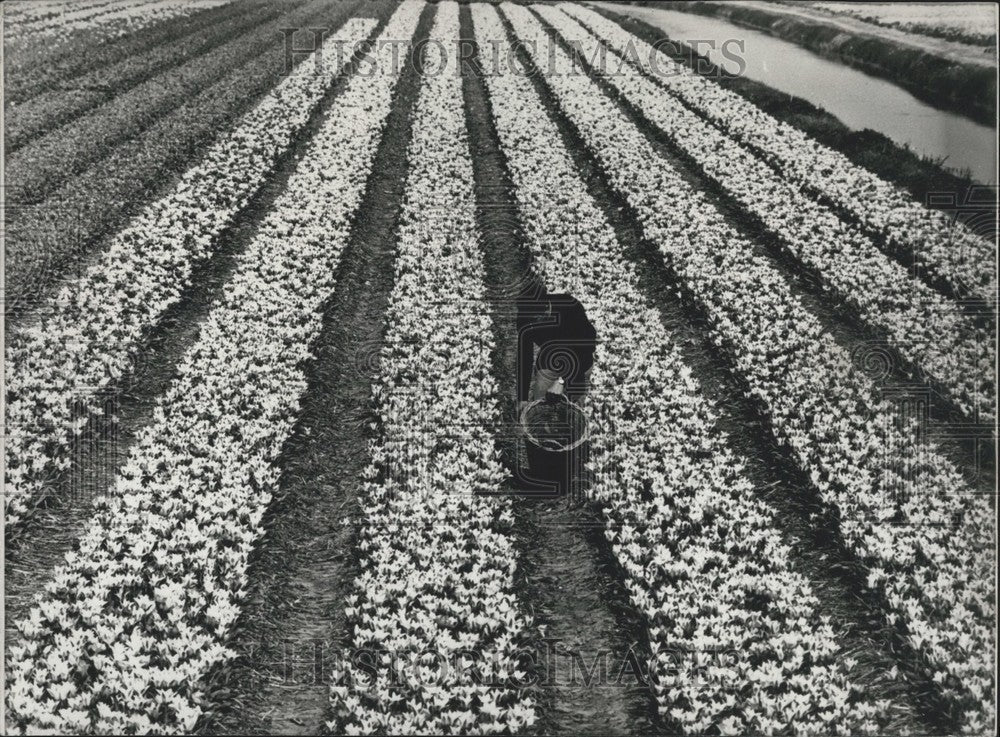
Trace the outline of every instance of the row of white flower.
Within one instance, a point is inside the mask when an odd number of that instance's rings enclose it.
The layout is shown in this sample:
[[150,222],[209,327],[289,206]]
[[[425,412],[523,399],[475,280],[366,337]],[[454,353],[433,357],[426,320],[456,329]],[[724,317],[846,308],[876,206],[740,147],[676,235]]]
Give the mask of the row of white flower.
[[[837,659],[837,639],[807,581],[791,567],[788,548],[775,528],[775,512],[757,497],[741,466],[715,429],[717,419],[654,309],[636,287],[637,275],[625,257],[609,223],[589,194],[530,80],[505,68],[509,47],[501,41],[498,56],[483,60],[494,116],[529,244],[551,292],[572,293],[584,304],[600,338],[587,399],[592,438],[593,492],[603,503],[608,517],[607,535],[625,572],[633,601],[646,618],[656,667],[655,684],[661,711],[693,734],[716,730],[724,734],[878,732],[877,711],[847,679]],[[480,49],[506,35],[494,8],[478,4],[472,11]],[[698,656],[707,651],[736,651],[735,663],[705,665]],[[678,671],[673,654],[679,649],[689,652]]]
[[280,154],[286,150],[328,90],[350,55],[340,44],[352,45],[368,37],[378,23],[373,19],[350,19],[310,60],[306,60],[213,145],[167,196],[151,204],[124,229],[95,263],[41,307],[39,320],[12,335],[7,351],[6,482],[6,527],[11,530],[44,494],[47,486],[68,464],[68,445],[87,418],[74,417],[73,403],[85,402],[93,413],[101,410],[94,397],[126,375],[146,333],[182,295],[196,266],[212,254],[218,236],[264,182]]
[[[978,329],[957,304],[941,296],[877,248],[868,237],[784,179],[750,151],[695,114],[610,48],[607,56],[614,60],[614,67],[592,67],[692,159],[748,212],[758,217],[794,257],[818,273],[829,290],[852,306],[866,323],[883,331],[899,353],[941,385],[970,419],[992,420],[995,396],[992,330]],[[538,5],[536,10],[566,39],[579,46],[587,59],[594,59],[602,43],[557,7]],[[979,268],[989,272],[988,264],[980,263]]]
[[709,318],[713,341],[729,356],[749,393],[765,410],[777,440],[790,448],[834,515],[845,543],[870,570],[869,584],[888,599],[887,619],[900,622],[945,694],[963,710],[963,725],[970,731],[984,731],[993,719],[993,559],[994,522],[989,500],[975,494],[955,468],[932,447],[917,441],[915,423],[894,416],[895,410],[797,300],[779,272],[730,226],[706,198],[693,190],[591,79],[572,72],[574,61],[554,43],[529,10],[504,3],[504,11],[535,58],[560,108],[599,160],[613,187],[634,207],[646,237],[658,245],[667,262]]
[[473,171],[463,109],[461,77],[457,73],[458,3],[440,3],[430,37],[457,51],[424,77],[415,111],[393,289],[388,310],[386,341],[374,394],[380,431],[365,478],[360,538],[361,568],[348,611],[352,629],[352,649],[379,653],[376,674],[346,665],[331,690],[335,734],[445,734],[518,733],[535,721],[534,701],[523,690],[522,656],[530,623],[513,591],[516,556],[508,531],[514,522],[509,499],[499,493],[504,476],[493,433],[502,424],[491,363],[492,333],[477,239]]
[[976,295],[992,301],[996,293],[993,244],[970,231],[963,223],[914,201],[906,193],[846,157],[809,137],[805,132],[766,113],[748,100],[678,63],[617,24],[583,5],[564,3],[558,6],[590,28],[595,34],[661,82],[665,88],[776,167],[789,179],[843,209],[872,231],[882,234],[889,249],[913,256],[914,265],[932,277],[944,280],[958,296]]
[[[204,676],[233,656],[227,645],[246,585],[249,553],[262,531],[260,521],[279,480],[278,456],[293,426],[307,383],[303,367],[322,325],[322,306],[333,292],[335,275],[369,176],[399,76],[391,63],[395,47],[388,43],[378,54],[378,74],[352,78],[271,210],[178,367],[178,377],[157,404],[151,424],[144,429],[116,480],[116,492],[100,500],[79,546],[56,571],[31,614],[17,624],[21,639],[10,648],[7,697],[8,730],[21,733],[189,733],[207,704]],[[405,2],[384,27],[382,40],[412,39],[424,3]]]

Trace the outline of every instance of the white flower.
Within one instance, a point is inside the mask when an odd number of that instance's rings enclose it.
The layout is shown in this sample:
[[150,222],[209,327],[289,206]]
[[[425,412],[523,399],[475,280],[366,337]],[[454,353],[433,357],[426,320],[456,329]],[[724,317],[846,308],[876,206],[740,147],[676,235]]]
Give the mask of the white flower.
[[[8,721],[31,734],[48,728],[56,712],[65,732],[188,732],[201,714],[203,678],[213,666],[232,657],[225,644],[245,589],[248,557],[279,476],[275,463],[292,427],[306,383],[300,350],[277,350],[279,346],[307,344],[316,336],[349,231],[347,224],[360,202],[399,74],[352,78],[336,101],[258,235],[238,260],[228,288],[212,307],[198,337],[179,364],[177,377],[157,403],[152,422],[143,428],[122,471],[123,493],[101,502],[76,550],[55,573],[57,583],[20,624],[23,650],[12,651],[10,688],[33,699],[8,702]],[[272,97],[261,104],[290,116],[288,121],[250,116],[249,141],[263,134],[269,158],[276,155],[331,83],[304,80],[293,73],[277,89],[287,95],[288,111]],[[422,3],[403,3],[384,27],[383,39],[409,38],[416,28]],[[290,221],[304,208],[310,211],[310,226],[324,230],[323,240],[296,226],[285,239],[274,238],[273,225]],[[68,679],[70,665],[90,662],[101,678]],[[93,724],[74,704],[105,701]],[[224,140],[212,155],[236,156],[241,147]],[[176,243],[142,256],[167,261]],[[82,321],[82,327],[114,331],[114,322]],[[333,185],[316,186],[330,170],[344,173]],[[391,47],[384,48],[378,67],[391,71]],[[347,24],[350,32],[373,28],[373,19]],[[131,323],[116,337],[138,336],[143,326]],[[181,266],[189,269],[192,255],[177,248]],[[210,179],[204,184],[185,179],[191,190],[219,183]],[[156,294],[176,275],[165,271]],[[357,108],[366,103],[369,117],[359,120]],[[153,597],[138,593],[151,586]],[[69,619],[71,636],[62,634]]]
[[[933,671],[960,672],[964,690],[948,688],[947,696],[992,720],[993,706],[977,692],[992,693],[993,568],[990,553],[994,548],[993,512],[980,495],[973,494],[957,469],[938,452],[917,442],[914,423],[895,426],[892,407],[875,395],[871,381],[853,369],[851,361],[793,295],[783,277],[727,224],[713,205],[692,190],[588,76],[570,72],[571,62],[526,8],[505,4],[503,10],[535,59],[560,108],[601,163],[613,188],[628,200],[648,238],[656,243],[686,292],[708,315],[713,341],[730,358],[752,397],[770,415],[776,439],[790,447],[803,470],[810,474],[824,502],[839,513],[840,532],[849,547],[873,572],[872,585],[880,586],[891,610],[915,637]],[[607,79],[648,110],[673,135],[682,136],[662,111],[668,109],[687,120],[663,89],[645,84],[635,71]],[[639,486],[634,458],[618,466],[606,461],[602,471],[613,478],[612,471],[635,479],[633,489]],[[957,387],[969,378],[955,368],[971,355],[963,349],[957,363],[938,353]],[[692,147],[713,176],[726,176],[725,162],[708,159],[714,154]],[[896,463],[912,469],[903,498],[897,500],[891,484],[899,485]],[[559,30],[569,27],[560,12],[539,5],[537,10]],[[672,498],[657,518],[664,532],[675,528]],[[614,548],[620,556],[648,548],[625,540]],[[903,524],[877,524],[889,509]],[[974,601],[975,616],[966,615],[961,600]],[[962,643],[972,643],[975,656],[968,658]],[[936,330],[945,323],[931,320],[928,329]],[[518,139],[539,136],[535,128]],[[726,144],[733,156],[747,156]],[[993,353],[991,346],[972,363]],[[884,262],[880,255],[863,263]],[[767,202],[779,212],[783,203]],[[851,278],[842,270],[831,276]],[[552,164],[533,164],[548,171]]]

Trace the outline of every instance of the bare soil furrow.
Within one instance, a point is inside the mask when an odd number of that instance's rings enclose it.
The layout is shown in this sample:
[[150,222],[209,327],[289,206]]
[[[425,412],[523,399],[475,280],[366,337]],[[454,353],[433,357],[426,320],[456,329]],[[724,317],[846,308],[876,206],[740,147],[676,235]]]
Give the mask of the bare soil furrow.
[[[346,636],[344,607],[357,573],[354,547],[362,470],[368,462],[367,436],[371,413],[371,387],[377,373],[388,296],[392,288],[397,224],[405,185],[406,153],[411,133],[411,113],[419,88],[417,74],[409,58],[376,158],[347,252],[343,256],[336,292],[324,316],[324,326],[315,348],[316,358],[309,370],[309,386],[299,423],[284,452],[282,485],[262,523],[266,532],[252,560],[247,600],[234,645],[240,656],[228,672],[216,676],[231,692],[216,721],[205,726],[206,733],[247,734],[315,734],[322,730],[329,706],[328,677]],[[415,44],[427,37],[433,13],[426,9],[415,34]]]
[[[660,727],[651,693],[631,668],[630,657],[645,664],[649,647],[642,622],[631,606],[603,532],[603,517],[587,500],[586,479],[576,478],[569,496],[554,501],[523,496],[516,498],[517,544],[521,558],[520,581],[540,629],[536,648],[541,716],[536,730],[541,734],[619,735],[656,733]],[[503,425],[498,432],[503,458],[512,473],[523,460],[523,443],[518,436],[516,379],[517,351],[515,299],[519,288],[535,279],[530,255],[525,247],[511,185],[492,122],[484,83],[471,65],[464,70],[464,90],[477,191],[477,208],[495,336],[494,372],[501,390]],[[463,11],[463,38],[472,39],[471,15]],[[508,489],[516,494],[518,485],[512,480]]]
[[[206,143],[223,134],[280,81],[285,71],[285,48],[278,39],[271,48],[177,107],[136,137],[110,150],[105,157],[55,190],[44,201],[31,205],[6,205],[7,262],[5,304],[8,325],[29,319],[41,308],[58,283],[82,273],[111,237],[151,201],[172,190],[183,173],[197,162]],[[348,0],[334,6],[318,2],[309,10],[282,16],[296,26],[336,28],[359,6],[357,0]]]
[[33,37],[20,40],[4,39],[6,56],[5,79],[5,101],[8,106],[21,103],[50,88],[64,84],[90,71],[109,67],[154,48],[170,44],[209,25],[225,22],[234,13],[244,12],[240,3],[231,3],[187,15],[177,16],[120,37],[95,39],[93,33],[84,31],[67,40],[58,43]]
[[[844,662],[852,661],[846,671],[876,699],[887,699],[895,728],[917,734],[938,734],[943,728],[938,690],[916,667],[915,657],[900,631],[886,623],[881,602],[866,590],[864,570],[836,533],[837,525],[823,516],[817,493],[790,453],[773,439],[767,414],[750,399],[737,371],[710,338],[709,323],[679,279],[668,269],[656,246],[643,238],[636,216],[627,202],[612,189],[599,165],[568,120],[561,113],[538,74],[535,83],[551,116],[555,119],[580,171],[585,175],[589,193],[600,205],[639,271],[641,288],[659,309],[664,329],[677,336],[677,343],[706,395],[713,397],[720,419],[719,428],[742,461],[758,494],[779,511],[783,534],[794,554],[792,563],[809,581],[840,638]],[[702,189],[726,215],[732,225],[746,233],[744,221],[716,200],[715,194],[705,188],[701,178],[660,141],[657,150],[696,188]],[[807,301],[811,308],[820,308],[815,299]],[[759,242],[759,236],[748,234],[752,242]],[[522,53],[523,62],[530,65],[530,60]]]
[[[729,195],[665,134],[600,77],[593,80],[611,97],[654,146],[695,188],[705,194],[732,225],[757,247],[760,254],[767,256],[786,278],[805,307],[861,366],[875,356],[879,357],[877,372],[884,394],[895,402],[900,412],[920,412],[926,441],[935,445],[958,467],[964,470],[968,481],[986,494],[995,485],[994,448],[990,426],[970,421],[937,383],[899,353],[886,333],[862,320],[855,309],[826,286],[823,276],[791,255],[772,231],[756,216],[749,212]],[[955,311],[975,312],[976,306],[955,304]],[[987,320],[992,312],[979,305],[978,313],[982,320]]]
[[[72,450],[72,469],[55,482],[50,496],[26,524],[22,535],[8,542],[5,553],[5,648],[14,643],[17,634],[11,626],[28,612],[35,593],[39,591],[52,570],[77,543],[93,513],[94,499],[114,492],[117,469],[126,461],[141,429],[151,422],[155,404],[175,377],[177,362],[198,338],[201,324],[225,287],[241,253],[248,247],[276,198],[284,191],[286,180],[294,172],[317,129],[354,69],[352,64],[335,83],[294,144],[277,164],[273,175],[219,238],[219,249],[192,277],[192,286],[181,301],[171,308],[148,338],[130,370],[118,385],[102,396],[106,415],[90,422]],[[383,20],[387,13],[388,0],[368,5],[371,13]]]
[[110,67],[97,69],[44,91],[21,104],[9,105],[6,111],[6,152],[8,156],[33,140],[109,101],[151,78],[209,52],[214,48],[280,14],[282,9],[254,1],[250,4],[228,4],[229,13],[195,32],[164,45],[125,59]]

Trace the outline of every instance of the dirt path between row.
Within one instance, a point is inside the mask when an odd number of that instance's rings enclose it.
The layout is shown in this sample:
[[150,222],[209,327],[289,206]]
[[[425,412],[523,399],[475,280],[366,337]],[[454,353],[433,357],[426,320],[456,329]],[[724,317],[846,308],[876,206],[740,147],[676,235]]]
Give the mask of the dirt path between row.
[[[248,247],[276,198],[280,195],[331,105],[340,94],[349,75],[345,74],[335,82],[291,148],[278,161],[272,176],[219,238],[219,246],[213,256],[192,275],[192,286],[175,306],[168,310],[142,347],[124,378],[101,397],[106,416],[91,422],[71,449],[71,470],[54,482],[47,501],[26,521],[15,538],[7,537],[5,553],[5,658],[18,636],[12,625],[28,613],[35,594],[40,592],[54,569],[78,543],[92,517],[95,499],[115,492],[114,484],[118,468],[126,461],[142,429],[150,423],[155,405],[174,379],[178,362],[199,336],[200,327],[236,267],[238,257]],[[386,0],[368,10],[384,19],[390,4]]]
[[[348,645],[343,599],[350,594],[357,572],[356,543],[361,473],[369,461],[367,431],[371,419],[371,385],[376,381],[389,295],[393,287],[396,233],[406,178],[406,153],[411,135],[411,113],[421,85],[410,60],[401,79],[336,283],[336,290],[324,315],[323,328],[314,348],[315,359],[308,370],[309,385],[300,419],[282,457],[283,474],[280,488],[263,521],[265,533],[252,558],[248,591],[233,647],[240,656],[233,667],[215,675],[231,692],[215,720],[202,726],[202,734],[317,734],[323,729],[329,703],[328,680],[336,659]],[[434,9],[427,7],[415,34],[415,44],[429,34]]]
[[[631,606],[603,532],[604,522],[598,511],[586,502],[586,482],[577,477],[567,498],[552,500],[515,496],[516,544],[520,554],[519,584],[524,602],[534,614],[540,639],[538,646],[540,719],[536,727],[539,734],[591,735],[649,734],[661,731],[650,690],[631,672],[630,656],[645,665],[649,647],[641,619]],[[524,462],[523,443],[517,433],[516,354],[516,296],[520,287],[533,280],[533,266],[521,230],[516,203],[488,104],[488,93],[482,79],[468,66],[464,71],[464,91],[477,193],[477,211],[494,332],[494,372],[501,390],[502,426],[497,433],[505,466],[512,471]],[[462,38],[474,37],[470,10],[462,9]]]
[[[5,311],[9,336],[11,327],[29,327],[62,283],[70,284],[101,258],[117,233],[150,204],[171,193],[189,169],[201,160],[202,152],[214,141],[236,129],[242,116],[254,108],[285,75],[284,43],[277,34],[268,51],[249,58],[210,85],[110,147],[102,146],[86,167],[67,179],[44,200],[33,204],[14,204],[10,197],[22,183],[7,179]],[[363,0],[349,0],[333,5],[318,1],[289,5],[273,24],[276,35],[279,26],[339,28],[357,10],[371,6]]]
[[[766,414],[748,396],[736,370],[710,339],[710,323],[686,293],[683,283],[668,269],[655,244],[644,239],[635,211],[613,190],[599,164],[567,118],[561,114],[541,75],[535,74],[536,87],[550,116],[555,120],[574,161],[586,181],[588,192],[600,205],[639,276],[639,287],[660,313],[662,325],[673,338],[705,395],[712,398],[719,417],[718,428],[742,463],[756,492],[777,510],[783,536],[790,547],[793,567],[808,579],[824,613],[830,616],[841,647],[842,658],[855,661],[846,668],[849,677],[874,698],[888,700],[892,732],[906,729],[915,734],[932,734],[942,730],[933,705],[940,702],[932,684],[913,666],[912,653],[899,634],[885,623],[879,603],[864,591],[865,572],[831,525],[817,523],[818,495],[789,452],[774,441]],[[701,190],[751,243],[760,243],[761,233],[746,230],[747,221],[721,201],[700,176],[645,126],[640,126],[661,156],[695,188]],[[622,109],[636,124],[640,122],[634,112]],[[817,300],[806,300],[812,308],[821,309]]]

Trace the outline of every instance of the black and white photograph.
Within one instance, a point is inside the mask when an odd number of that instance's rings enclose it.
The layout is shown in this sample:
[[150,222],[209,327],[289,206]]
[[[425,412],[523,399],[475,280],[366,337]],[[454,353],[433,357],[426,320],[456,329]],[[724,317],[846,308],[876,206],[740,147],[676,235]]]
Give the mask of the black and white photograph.
[[985,737],[997,734],[997,535],[998,17],[996,2],[838,2],[791,0],[8,0],[0,5],[0,296],[3,306],[3,672],[0,729],[6,735],[371,735]]

